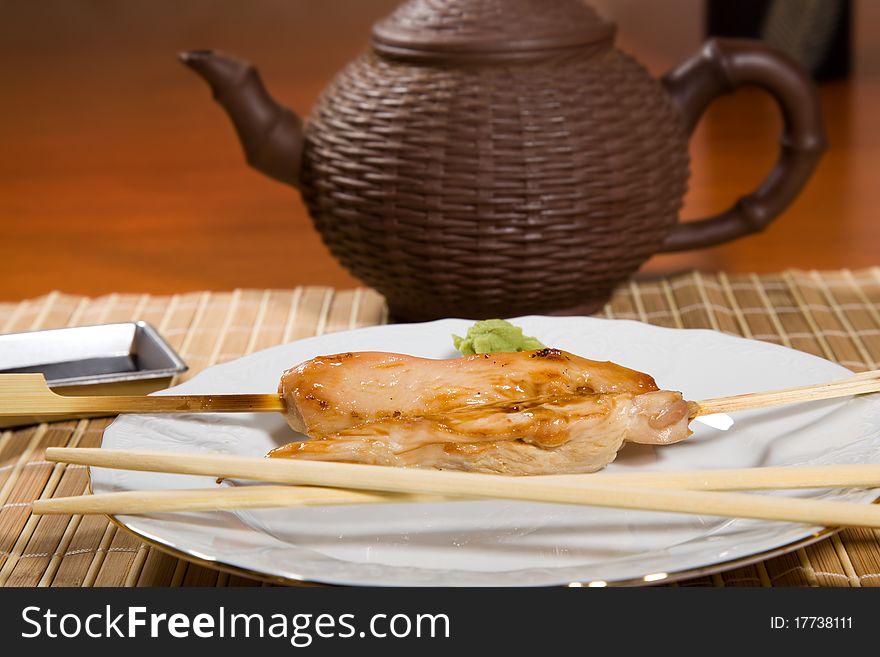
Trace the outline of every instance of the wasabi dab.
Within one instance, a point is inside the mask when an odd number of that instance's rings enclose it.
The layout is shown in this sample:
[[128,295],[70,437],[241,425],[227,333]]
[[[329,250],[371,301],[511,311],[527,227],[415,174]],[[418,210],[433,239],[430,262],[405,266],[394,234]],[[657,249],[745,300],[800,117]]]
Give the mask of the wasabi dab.
[[523,335],[522,329],[504,320],[498,319],[479,320],[469,328],[465,338],[452,335],[454,347],[464,356],[503,352],[520,352],[546,348],[537,338]]

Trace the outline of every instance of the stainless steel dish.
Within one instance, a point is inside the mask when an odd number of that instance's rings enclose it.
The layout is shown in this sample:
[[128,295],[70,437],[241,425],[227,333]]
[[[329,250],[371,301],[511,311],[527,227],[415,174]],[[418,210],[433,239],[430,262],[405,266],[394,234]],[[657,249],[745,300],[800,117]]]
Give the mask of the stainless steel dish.
[[[49,386],[57,393],[66,395],[87,394],[146,394],[167,387],[175,375],[183,372],[188,368],[184,362],[151,325],[142,321],[46,330],[0,335],[0,374],[38,372],[43,373]],[[38,422],[45,419],[32,416],[0,418],[0,428]]]

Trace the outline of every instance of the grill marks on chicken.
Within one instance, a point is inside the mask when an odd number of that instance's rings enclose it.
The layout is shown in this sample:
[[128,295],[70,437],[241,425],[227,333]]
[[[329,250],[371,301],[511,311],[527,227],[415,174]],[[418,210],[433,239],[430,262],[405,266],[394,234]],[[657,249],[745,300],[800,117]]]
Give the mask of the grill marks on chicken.
[[285,372],[278,389],[289,407],[288,421],[294,430],[313,436],[327,435],[367,422],[395,417],[417,417],[443,414],[460,407],[477,407],[520,400],[579,394],[628,392],[639,393],[658,390],[654,380],[648,375],[610,363],[587,360],[555,349],[544,349],[530,352],[492,354],[445,360],[436,360],[379,352],[355,352],[315,358]]
[[268,456],[525,475],[593,472],[612,462],[625,440],[661,445],[688,437],[688,406],[679,393],[658,390],[651,376],[610,363],[590,361],[559,350],[546,349],[530,352],[481,355],[451,360],[433,360],[395,354],[363,352],[316,358],[284,373],[279,390],[288,405],[288,420],[292,428],[312,436],[312,440],[294,442],[274,450]]

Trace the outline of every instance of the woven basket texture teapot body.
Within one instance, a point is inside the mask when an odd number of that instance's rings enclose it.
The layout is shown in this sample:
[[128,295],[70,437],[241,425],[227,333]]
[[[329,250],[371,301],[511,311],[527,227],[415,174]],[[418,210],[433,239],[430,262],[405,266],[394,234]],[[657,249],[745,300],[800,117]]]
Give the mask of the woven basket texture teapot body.
[[[450,316],[475,318],[540,313],[590,312],[654,253],[716,244],[763,228],[791,202],[808,178],[825,144],[813,87],[793,62],[759,43],[715,40],[659,81],[629,56],[613,47],[615,27],[578,0],[411,0],[374,26],[372,48],[337,75],[305,124],[269,97],[252,65],[211,51],[188,51],[180,57],[208,81],[235,124],[252,166],[299,188],[322,238],[335,257],[356,276],[385,295],[394,319],[419,320]],[[779,161],[764,185],[723,214],[699,222],[677,223],[688,178],[688,138],[703,109],[716,96],[748,83],[763,85],[778,100],[786,120]]]

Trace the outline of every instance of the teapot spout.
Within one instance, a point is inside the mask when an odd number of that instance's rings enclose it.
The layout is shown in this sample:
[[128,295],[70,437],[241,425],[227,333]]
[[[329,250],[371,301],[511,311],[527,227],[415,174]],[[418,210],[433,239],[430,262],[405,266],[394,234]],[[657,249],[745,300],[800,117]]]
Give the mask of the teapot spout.
[[298,185],[301,161],[303,138],[302,120],[290,110],[277,103],[267,92],[256,69],[248,62],[234,58],[212,50],[191,50],[179,53],[179,59],[207,82],[212,90],[214,98],[227,112],[235,127],[250,166],[277,180],[294,186]]

